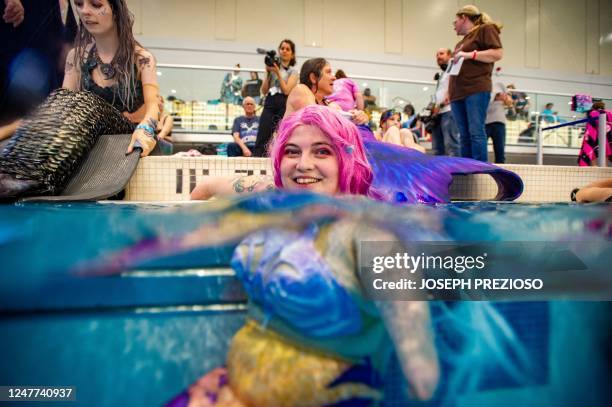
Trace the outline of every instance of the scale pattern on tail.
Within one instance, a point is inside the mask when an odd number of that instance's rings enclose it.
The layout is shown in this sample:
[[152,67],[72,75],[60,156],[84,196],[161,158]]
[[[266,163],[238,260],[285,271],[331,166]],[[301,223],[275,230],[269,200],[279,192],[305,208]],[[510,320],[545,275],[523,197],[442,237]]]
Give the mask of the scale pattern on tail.
[[58,89],[50,94],[48,98],[24,122],[0,153],[0,174],[12,176],[15,181],[28,182],[33,185],[23,195],[44,194],[57,194],[63,189],[72,174],[83,161],[101,134],[123,134],[133,132],[134,126],[119,111],[94,94],[85,91],[75,92],[65,89]]

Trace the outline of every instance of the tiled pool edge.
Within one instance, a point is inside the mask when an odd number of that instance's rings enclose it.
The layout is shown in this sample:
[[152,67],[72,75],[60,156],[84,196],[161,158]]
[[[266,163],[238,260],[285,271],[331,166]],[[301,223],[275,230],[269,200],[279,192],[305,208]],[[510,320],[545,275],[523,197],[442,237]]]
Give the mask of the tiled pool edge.
[[[270,160],[266,158],[231,158],[215,156],[189,157],[155,156],[142,158],[126,189],[126,201],[180,201],[189,200],[189,195],[192,189],[205,175],[250,175],[271,174]],[[570,193],[574,188],[583,186],[595,180],[612,177],[612,168],[526,165],[506,164],[499,166],[517,173],[523,179],[525,190],[517,202],[568,202]],[[494,180],[488,175],[455,176],[450,189],[452,200],[485,200],[492,199],[498,190]]]

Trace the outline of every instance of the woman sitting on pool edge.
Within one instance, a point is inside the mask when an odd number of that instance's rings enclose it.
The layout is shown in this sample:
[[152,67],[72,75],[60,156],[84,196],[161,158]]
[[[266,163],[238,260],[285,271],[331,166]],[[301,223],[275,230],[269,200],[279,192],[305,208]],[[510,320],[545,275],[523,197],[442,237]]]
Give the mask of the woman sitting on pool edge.
[[401,115],[398,111],[392,110],[387,110],[381,115],[380,122],[380,129],[375,132],[374,134],[377,140],[384,142],[398,145],[414,149],[423,153],[427,151],[416,142],[413,133],[408,129],[400,129]]
[[[354,402],[370,405],[382,398],[382,378],[394,344],[403,372],[410,382],[413,394],[422,399],[431,397],[439,380],[439,370],[427,302],[386,302],[376,304],[366,299],[359,283],[356,261],[350,254],[360,236],[382,233],[343,220],[299,232],[278,229],[255,233],[243,241],[235,250],[232,265],[250,297],[249,321],[233,338],[226,361],[228,369],[215,369],[167,405],[180,406],[200,401],[206,405],[305,405],[331,405]],[[320,106],[310,106],[281,121],[277,138],[271,150],[275,186],[290,190],[303,190],[332,195],[344,194],[372,196],[371,186],[372,172],[356,127],[333,110]],[[312,288],[319,287],[316,298],[312,298]]]

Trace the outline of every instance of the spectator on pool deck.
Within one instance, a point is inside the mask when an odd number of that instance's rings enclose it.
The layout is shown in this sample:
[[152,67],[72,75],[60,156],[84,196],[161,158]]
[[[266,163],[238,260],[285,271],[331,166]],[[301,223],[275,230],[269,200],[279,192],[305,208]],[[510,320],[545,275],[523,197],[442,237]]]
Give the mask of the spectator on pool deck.
[[555,105],[552,103],[547,103],[541,113],[542,120],[543,120],[548,123],[552,123],[556,121],[557,121],[556,112],[553,112],[552,109]]
[[460,133],[461,156],[485,162],[488,160],[487,145],[487,138],[485,130],[485,120],[492,87],[491,79],[494,63],[502,59],[503,51],[500,36],[502,25],[493,21],[488,15],[472,5],[466,5],[457,11],[454,26],[456,33],[465,36],[457,43],[453,56],[453,67],[450,72],[451,76],[449,82],[449,98],[451,102],[451,110]]
[[239,104],[242,102],[242,98],[241,94],[243,79],[239,76],[240,72],[240,64],[236,64],[235,67],[236,69],[232,72],[226,74],[222,83],[221,90],[221,94],[220,99],[222,103],[233,104]]
[[251,78],[246,81],[242,89],[242,97],[248,97],[246,96],[252,97],[255,101],[258,106],[261,100],[261,91],[262,81],[259,77],[257,72],[252,71],[250,74]]
[[233,124],[232,133],[235,142],[228,144],[227,151],[228,157],[236,157],[243,156],[248,157],[252,156],[252,151],[255,145],[256,140],[259,127],[259,118],[255,115],[256,103],[253,97],[246,96],[243,101],[244,116],[236,117]]
[[364,108],[364,99],[363,95],[360,91],[358,86],[354,81],[347,77],[343,70],[338,69],[335,75],[336,79],[333,84],[333,94],[326,98],[331,102],[335,102],[345,111],[349,111],[354,109],[363,110]]
[[448,93],[448,85],[449,81],[448,66],[452,56],[451,50],[447,48],[439,48],[436,53],[436,61],[441,70],[441,73],[436,74],[437,80],[435,96],[435,106],[432,112],[433,116],[432,141],[432,148],[435,155],[460,156],[460,148],[459,143],[460,135],[452,114]]
[[505,86],[501,83],[496,83],[491,94],[491,100],[489,104],[485,121],[485,128],[487,137],[492,139],[495,157],[495,163],[505,163],[505,156],[504,152],[505,148],[506,128],[506,107],[512,105],[512,98],[506,92]]
[[378,108],[376,104],[376,98],[375,96],[371,94],[371,92],[370,88],[365,88],[364,92],[363,93],[364,105],[364,109],[370,111],[375,110]]
[[513,104],[507,111],[507,118],[510,120],[517,120],[515,119],[528,120],[529,118],[529,100],[527,94],[523,92],[515,91],[516,87],[511,83],[507,88],[512,98]]
[[411,129],[415,127],[418,119],[414,106],[409,103],[404,107],[403,112],[406,118],[406,120],[401,124],[401,128]]

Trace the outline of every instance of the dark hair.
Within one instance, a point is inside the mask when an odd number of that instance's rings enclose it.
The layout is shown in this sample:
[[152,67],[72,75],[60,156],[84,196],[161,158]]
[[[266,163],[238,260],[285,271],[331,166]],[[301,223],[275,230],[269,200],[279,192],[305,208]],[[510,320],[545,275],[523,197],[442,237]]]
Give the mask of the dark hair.
[[594,99],[593,102],[591,109],[592,110],[604,110],[605,108],[605,104],[602,100],[598,100]]
[[252,71],[250,72],[251,76],[253,74],[255,74],[255,79],[259,79],[258,72],[254,71]]
[[347,76],[343,70],[342,69],[338,69],[335,74],[336,79],[348,78],[347,77]]
[[[119,98],[127,107],[133,103],[134,97],[131,90],[136,88],[137,72],[134,68],[136,63],[136,47],[142,47],[139,42],[135,39],[132,31],[134,20],[133,14],[129,10],[125,0],[108,0],[116,27],[119,45],[112,62],[118,77]],[[86,49],[89,45],[94,43],[94,37],[84,28],[82,20],[79,23],[76,38],[74,43],[75,47],[74,64],[75,68],[80,66],[80,63],[84,62]]]
[[401,120],[401,113],[398,111],[394,109],[390,109],[383,112],[380,118],[379,125],[382,127],[383,124],[392,117],[396,115],[400,116],[399,117],[400,122]]
[[289,66],[293,66],[296,64],[296,60],[295,55],[296,54],[295,49],[295,44],[292,40],[288,39],[283,39],[279,44],[278,48],[279,50],[283,43],[287,43],[290,47],[292,52],[292,57],[289,63]]
[[[403,110],[406,115],[410,116],[414,115],[415,111],[415,109],[413,105],[411,104],[407,104],[404,108]],[[409,110],[410,112],[410,113],[408,112]]]
[[[320,79],[322,72],[324,68],[328,63],[326,59],[322,58],[313,58],[304,62],[300,70],[300,83],[306,85],[311,91],[314,85],[317,89],[312,93],[315,93],[318,88],[318,80]],[[316,79],[316,83],[311,83],[310,78],[311,73],[315,75]]]
[[364,96],[369,96],[371,95],[371,91],[370,88],[365,88],[364,92],[363,93]]

